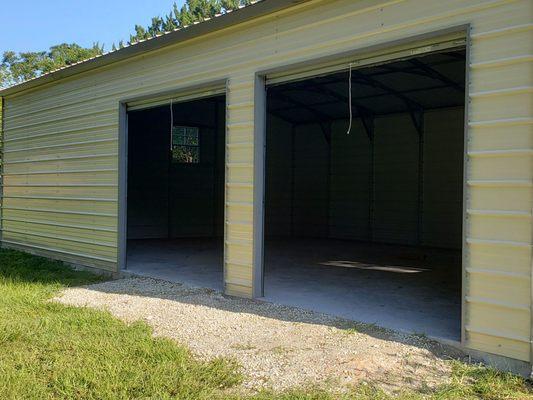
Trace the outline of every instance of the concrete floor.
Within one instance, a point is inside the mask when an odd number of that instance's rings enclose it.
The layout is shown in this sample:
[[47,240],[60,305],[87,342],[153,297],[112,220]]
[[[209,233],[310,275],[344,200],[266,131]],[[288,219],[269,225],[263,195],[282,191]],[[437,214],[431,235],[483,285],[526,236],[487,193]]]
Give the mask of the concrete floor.
[[223,276],[222,261],[223,245],[222,240],[201,239],[157,240],[151,239],[149,240],[128,240],[127,253],[127,270],[136,274],[174,282],[185,283],[192,286],[210,288],[223,291]]
[[[309,239],[283,239],[267,240],[265,252],[265,300],[326,313],[353,320],[376,324],[383,327],[410,332],[423,333],[432,337],[449,340],[460,340],[460,297],[461,287],[460,252],[391,245],[382,245],[339,240]],[[181,239],[173,241],[149,240],[128,242],[128,270],[134,273],[195,286],[222,290],[222,241],[206,239]]]

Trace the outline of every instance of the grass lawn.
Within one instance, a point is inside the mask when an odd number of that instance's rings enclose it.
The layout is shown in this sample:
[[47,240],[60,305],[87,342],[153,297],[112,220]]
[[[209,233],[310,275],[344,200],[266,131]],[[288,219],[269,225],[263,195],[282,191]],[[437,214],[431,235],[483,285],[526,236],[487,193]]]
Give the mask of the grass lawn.
[[[56,304],[49,301],[61,288],[97,282],[102,279],[87,272],[73,271],[59,263],[12,251],[0,250],[0,398],[5,399],[245,399],[321,399],[377,399],[388,400],[392,398],[364,384],[342,397],[311,389],[297,392],[277,393],[264,392],[251,397],[232,394],[242,379],[237,364],[221,359],[203,363],[194,359],[187,349],[170,340],[152,337],[150,328],[144,322],[127,325],[105,312]],[[531,383],[513,375],[500,373],[486,368],[455,363],[452,383],[433,393],[406,393],[393,397],[401,399],[481,399],[488,400],[533,398]]]

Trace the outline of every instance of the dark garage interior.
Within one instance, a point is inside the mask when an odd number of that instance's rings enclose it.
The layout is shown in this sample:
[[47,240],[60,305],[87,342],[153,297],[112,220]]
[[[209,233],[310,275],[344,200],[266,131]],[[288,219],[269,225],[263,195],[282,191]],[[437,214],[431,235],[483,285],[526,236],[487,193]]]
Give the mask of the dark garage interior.
[[221,287],[223,275],[222,253],[223,247],[224,205],[225,96],[218,96],[129,112],[128,117],[128,186],[127,267],[130,271],[170,280],[178,273],[181,280],[199,286]]
[[350,128],[349,71],[268,87],[268,109],[266,199],[265,231],[268,239],[265,254],[265,297],[269,299],[379,325],[454,340],[460,339],[462,218],[465,54],[463,50],[407,59],[352,71],[351,109],[353,120]]
[[[460,338],[463,194],[465,50],[452,50],[351,70],[351,109],[348,70],[269,86],[267,90],[267,114],[265,200],[265,300],[303,307],[355,320],[451,340]],[[220,96],[173,104],[171,114],[169,105],[129,113],[128,196],[128,270],[138,273],[198,286],[223,289],[223,272],[225,97]]]

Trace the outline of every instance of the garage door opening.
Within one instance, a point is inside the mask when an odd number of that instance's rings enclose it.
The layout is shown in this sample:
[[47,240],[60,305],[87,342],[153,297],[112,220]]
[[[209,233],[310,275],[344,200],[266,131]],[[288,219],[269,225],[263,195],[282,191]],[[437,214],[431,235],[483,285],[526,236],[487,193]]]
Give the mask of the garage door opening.
[[181,282],[196,286],[222,289],[223,265],[225,122],[225,96],[216,96],[190,101],[163,105],[146,109],[128,112],[128,176],[127,217],[127,269],[135,273],[168,280]]
[[459,49],[404,59],[382,64],[268,86],[267,106],[265,217],[265,297],[270,300],[311,309],[395,329],[421,333],[440,338],[459,340],[461,331],[461,305],[465,68],[465,50]]

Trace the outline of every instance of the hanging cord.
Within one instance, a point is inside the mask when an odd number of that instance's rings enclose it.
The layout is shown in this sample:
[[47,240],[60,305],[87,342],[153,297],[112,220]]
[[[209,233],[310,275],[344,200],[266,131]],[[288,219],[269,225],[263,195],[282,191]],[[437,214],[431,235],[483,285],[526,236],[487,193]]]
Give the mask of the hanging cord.
[[349,66],[349,73],[348,84],[349,88],[348,92],[349,98],[348,97],[349,109],[349,125],[346,134],[349,135],[351,131],[352,127],[353,112],[352,107],[352,63],[350,63]]
[[171,98],[170,101],[170,149],[172,153],[173,147],[173,142],[172,144],[173,138],[173,102]]

